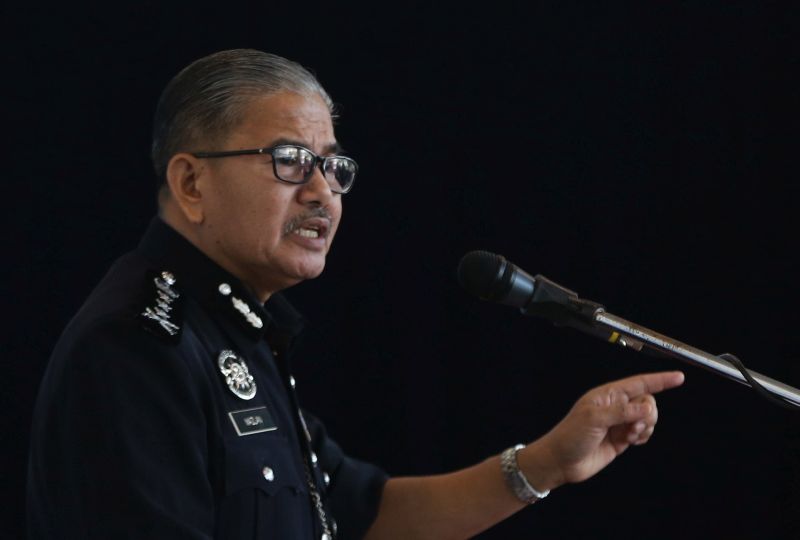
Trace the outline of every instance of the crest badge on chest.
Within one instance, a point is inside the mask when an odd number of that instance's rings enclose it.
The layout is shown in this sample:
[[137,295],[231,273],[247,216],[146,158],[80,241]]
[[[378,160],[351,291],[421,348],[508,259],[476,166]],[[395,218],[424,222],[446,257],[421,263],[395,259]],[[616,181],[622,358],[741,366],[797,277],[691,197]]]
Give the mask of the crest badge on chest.
[[239,357],[231,350],[223,350],[218,357],[218,365],[228,387],[234,395],[245,400],[251,400],[256,394],[256,384],[253,376],[249,373],[249,369],[243,359]]

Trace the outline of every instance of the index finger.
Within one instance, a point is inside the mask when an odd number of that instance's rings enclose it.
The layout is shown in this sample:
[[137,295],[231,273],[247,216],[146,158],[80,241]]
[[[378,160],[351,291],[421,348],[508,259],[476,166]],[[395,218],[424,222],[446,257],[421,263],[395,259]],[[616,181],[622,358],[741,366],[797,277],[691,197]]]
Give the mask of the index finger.
[[680,371],[671,371],[669,372],[660,372],[640,374],[609,383],[605,386],[614,388],[622,391],[631,398],[634,398],[646,394],[653,394],[679,386],[684,382],[684,374]]

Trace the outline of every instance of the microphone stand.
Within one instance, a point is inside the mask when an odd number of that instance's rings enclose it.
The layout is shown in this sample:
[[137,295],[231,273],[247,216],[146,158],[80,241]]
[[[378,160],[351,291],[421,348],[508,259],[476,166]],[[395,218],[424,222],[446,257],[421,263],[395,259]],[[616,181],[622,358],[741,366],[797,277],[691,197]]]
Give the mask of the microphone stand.
[[[678,358],[692,364],[704,367],[747,386],[753,387],[741,371],[730,362],[719,356],[713,355],[669,337],[646,328],[607,312],[601,308],[596,311],[594,315],[595,323],[614,330],[608,340],[623,346],[630,347],[641,351],[642,345],[655,350],[666,356]],[[800,407],[800,390],[754,371],[748,370],[750,376],[767,391]]]
[[586,300],[580,299],[576,293],[559,285],[540,275],[536,275],[534,291],[527,305],[519,310],[526,315],[538,315],[551,320],[558,326],[568,326],[603,339],[611,343],[640,351],[645,347],[668,357],[677,358],[692,364],[708,369],[752,388],[770,400],[796,410],[800,407],[800,390],[756,372],[746,369],[736,357],[729,354],[713,355],[607,312],[602,305]]

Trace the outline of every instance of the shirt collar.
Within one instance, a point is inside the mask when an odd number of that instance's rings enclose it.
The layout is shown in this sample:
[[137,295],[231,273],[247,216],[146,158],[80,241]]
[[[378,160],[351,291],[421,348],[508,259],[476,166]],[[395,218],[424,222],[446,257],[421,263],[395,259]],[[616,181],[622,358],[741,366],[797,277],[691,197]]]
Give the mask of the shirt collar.
[[156,216],[152,220],[140,243],[139,248],[158,271],[167,271],[174,275],[176,288],[197,301],[217,317],[221,318],[244,336],[249,345],[253,346],[266,335],[272,347],[286,348],[291,340],[302,330],[303,318],[279,292],[274,295],[263,305],[241,281],[216,263],[163,220]]

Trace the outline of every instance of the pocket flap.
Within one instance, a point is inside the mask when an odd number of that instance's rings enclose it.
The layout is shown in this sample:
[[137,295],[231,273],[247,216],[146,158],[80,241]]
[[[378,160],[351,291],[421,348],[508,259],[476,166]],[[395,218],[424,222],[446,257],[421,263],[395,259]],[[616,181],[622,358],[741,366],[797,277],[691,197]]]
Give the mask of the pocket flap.
[[298,467],[287,440],[281,437],[276,436],[257,440],[239,439],[225,442],[226,478],[225,492],[226,496],[244,489],[258,489],[269,495],[273,495],[282,489],[287,489],[295,494],[304,493],[306,488]]

